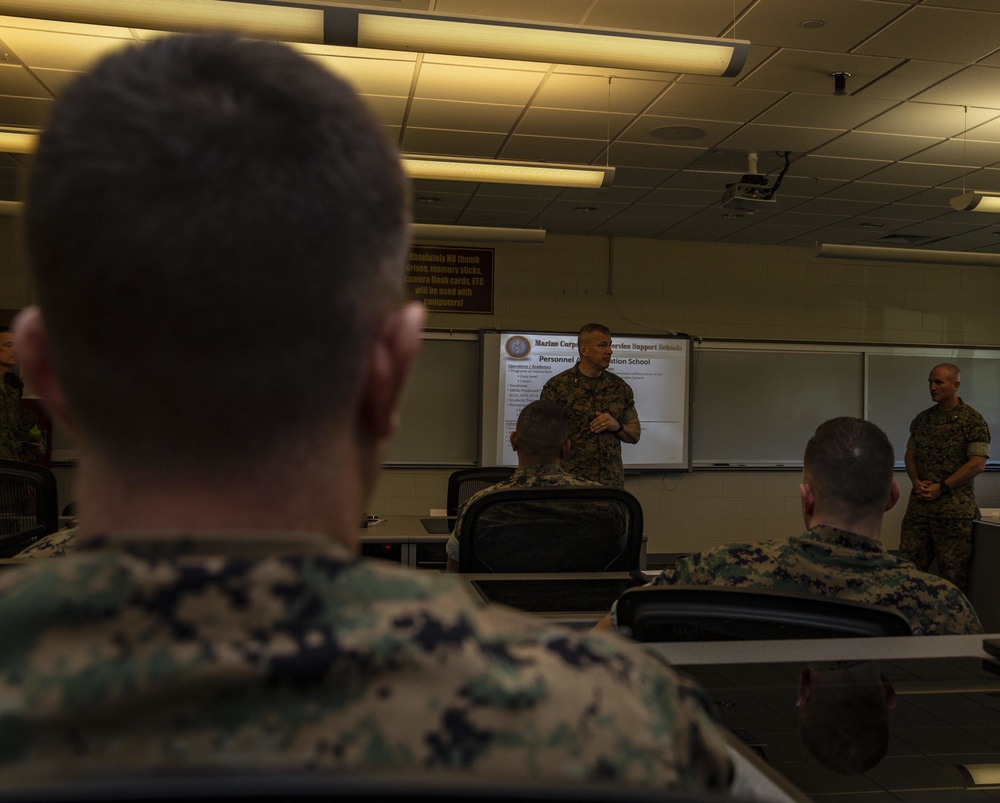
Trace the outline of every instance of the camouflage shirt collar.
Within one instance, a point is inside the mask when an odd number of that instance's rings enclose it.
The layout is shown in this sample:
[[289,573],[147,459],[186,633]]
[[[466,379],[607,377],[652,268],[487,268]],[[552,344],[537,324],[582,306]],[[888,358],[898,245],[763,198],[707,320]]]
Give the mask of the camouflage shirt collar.
[[288,555],[304,555],[333,554],[349,558],[353,557],[346,548],[332,539],[317,533],[265,531],[221,531],[168,531],[120,532],[82,536],[77,540],[76,549],[80,551],[95,551],[105,549],[113,549],[142,557],[166,557],[180,555],[216,556],[254,558]]
[[547,475],[561,475],[566,474],[559,464],[543,464],[524,467],[520,467],[514,471],[514,477],[537,477]]
[[573,369],[580,379],[587,381],[603,382],[607,379],[608,369],[602,369],[601,373],[596,377],[590,377],[582,372],[580,368],[580,362],[579,358],[577,362],[574,366]]
[[880,540],[861,535],[845,530],[825,525],[817,525],[808,530],[804,537],[813,540],[834,545],[849,547],[858,550],[881,553],[885,551],[884,547]]
[[931,413],[943,418],[949,418],[959,413],[960,411],[965,405],[961,397],[958,397],[958,404],[954,407],[947,410],[943,410],[937,405],[931,406],[930,411]]

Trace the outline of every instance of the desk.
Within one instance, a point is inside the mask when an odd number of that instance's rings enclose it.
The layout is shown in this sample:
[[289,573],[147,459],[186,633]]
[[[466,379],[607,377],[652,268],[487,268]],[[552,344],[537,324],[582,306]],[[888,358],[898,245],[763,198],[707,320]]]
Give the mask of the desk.
[[[443,553],[443,545],[448,541],[449,533],[428,533],[423,523],[424,518],[437,522],[446,522],[448,517],[438,517],[411,515],[385,516],[377,524],[361,529],[360,544],[374,546],[383,544],[400,545],[400,564],[413,568],[423,567],[424,562],[421,558],[421,547],[432,546],[440,546]],[[443,562],[439,565],[435,562],[427,568],[444,568]]]
[[[967,787],[964,772],[974,765],[1000,764],[1000,663],[990,660],[982,648],[983,635],[722,643],[649,644],[645,646],[696,678],[711,696],[725,725],[746,745],[762,755],[774,771],[815,800],[863,800],[875,802],[904,799],[961,801],[983,798],[987,793]],[[877,662],[877,671],[887,678],[897,693],[895,708],[889,712],[888,752],[874,767],[862,773],[840,774],[826,768],[803,744],[799,734],[799,712],[795,705],[797,679],[804,661],[852,660]]]
[[970,658],[987,659],[989,655],[982,649],[983,635],[963,635],[959,636],[935,636],[827,639],[749,641],[731,642],[691,642],[651,643],[644,646],[674,665],[707,664],[718,665],[771,663],[791,660],[804,661],[928,659]]

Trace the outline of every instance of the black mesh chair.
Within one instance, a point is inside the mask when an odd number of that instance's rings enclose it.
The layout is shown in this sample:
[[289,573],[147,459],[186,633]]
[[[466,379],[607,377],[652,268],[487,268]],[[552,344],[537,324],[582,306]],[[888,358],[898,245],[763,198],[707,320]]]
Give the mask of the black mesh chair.
[[909,621],[896,610],[846,600],[800,593],[790,593],[721,586],[656,585],[633,588],[624,592],[617,602],[618,632],[644,642],[802,639],[913,635]]
[[447,516],[452,517],[458,516],[458,512],[471,496],[497,483],[510,478],[515,469],[511,467],[501,466],[479,467],[461,469],[453,472],[449,477],[447,493]]
[[0,558],[9,558],[26,548],[43,536],[58,530],[58,514],[57,487],[55,477],[49,469],[39,465],[0,459]]
[[643,531],[642,507],[633,495],[620,488],[601,486],[553,486],[508,489],[486,494],[471,503],[463,514],[461,530],[457,534],[460,547],[459,571],[490,573],[631,571],[639,568]]

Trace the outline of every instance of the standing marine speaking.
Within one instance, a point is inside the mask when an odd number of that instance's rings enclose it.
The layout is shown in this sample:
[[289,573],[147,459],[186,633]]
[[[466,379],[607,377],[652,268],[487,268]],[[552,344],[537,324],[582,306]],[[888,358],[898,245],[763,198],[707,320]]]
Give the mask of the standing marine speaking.
[[639,441],[641,430],[632,388],[625,381],[608,370],[613,352],[610,330],[602,324],[590,323],[581,328],[578,338],[579,360],[573,367],[549,379],[542,389],[541,398],[557,402],[564,408],[570,420],[571,450],[561,463],[567,472],[604,485],[624,487],[624,472],[621,443],[635,444]]

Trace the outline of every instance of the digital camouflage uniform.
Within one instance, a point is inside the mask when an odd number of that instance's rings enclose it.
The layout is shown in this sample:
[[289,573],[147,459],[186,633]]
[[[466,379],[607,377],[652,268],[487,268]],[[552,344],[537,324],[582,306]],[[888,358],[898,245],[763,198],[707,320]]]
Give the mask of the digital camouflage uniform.
[[57,557],[73,550],[76,537],[76,527],[59,530],[41,538],[14,556],[19,559],[30,558]]
[[27,411],[21,409],[20,402],[21,394],[17,388],[0,379],[0,459],[25,461],[27,457],[24,444],[28,438],[28,431],[32,425],[32,415]]
[[[940,574],[964,590],[967,585],[967,569],[972,550],[972,522],[979,517],[973,482],[969,481],[954,488],[935,500],[922,500],[912,490],[901,528],[901,552],[921,570],[927,570],[936,557]],[[947,479],[972,456],[989,457],[990,432],[987,423],[976,410],[959,400],[959,404],[951,410],[941,411],[936,405],[918,414],[910,425],[910,435],[906,448],[915,452],[919,478],[935,482]]]
[[909,620],[915,635],[982,633],[982,627],[970,603],[958,589],[942,578],[919,571],[910,562],[889,553],[880,541],[828,526],[817,526],[798,537],[760,542],[727,544],[708,551],[679,559],[673,569],[666,569],[653,580],[653,584],[730,586],[814,594],[876,605],[897,610]]
[[155,540],[78,541],[76,553],[0,572],[0,620],[5,623],[0,667],[0,778],[4,783],[93,771],[224,769],[386,772],[475,772],[477,776],[509,779],[602,780],[685,789],[724,789],[732,768],[706,698],[694,683],[622,639],[555,628],[509,609],[474,600],[457,576],[409,570],[351,557],[345,549],[315,535],[230,533],[192,538],[169,534]]
[[455,562],[459,562],[460,550],[458,539],[464,513],[471,503],[488,493],[514,488],[557,486],[581,486],[598,484],[566,472],[559,464],[546,464],[536,466],[520,467],[514,471],[510,478],[475,493],[466,501],[458,512],[454,529],[446,544],[447,556]]
[[604,485],[624,487],[624,473],[620,441],[614,432],[607,431],[596,433],[589,431],[590,422],[600,413],[608,413],[622,425],[637,418],[632,388],[621,378],[606,370],[597,378],[595,390],[591,390],[587,378],[580,370],[578,361],[573,367],[549,379],[543,387],[540,398],[557,402],[563,407],[569,419],[571,447],[569,455],[562,460],[562,465],[568,472]]

